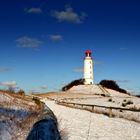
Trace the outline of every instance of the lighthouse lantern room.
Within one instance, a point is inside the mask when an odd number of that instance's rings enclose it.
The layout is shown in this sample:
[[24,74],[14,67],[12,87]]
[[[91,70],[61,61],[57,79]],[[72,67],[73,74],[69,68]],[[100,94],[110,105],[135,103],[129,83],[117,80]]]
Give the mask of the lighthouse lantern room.
[[91,55],[91,51],[90,50],[86,50],[85,54],[84,63],[84,78],[85,82],[84,83],[85,85],[89,85],[93,84],[93,63]]

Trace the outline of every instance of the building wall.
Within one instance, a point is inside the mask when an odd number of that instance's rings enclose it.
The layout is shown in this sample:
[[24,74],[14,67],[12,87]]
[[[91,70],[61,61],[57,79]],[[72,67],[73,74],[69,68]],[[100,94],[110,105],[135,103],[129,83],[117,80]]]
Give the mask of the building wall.
[[93,84],[93,65],[92,58],[90,57],[85,57],[84,62],[84,74],[85,84]]

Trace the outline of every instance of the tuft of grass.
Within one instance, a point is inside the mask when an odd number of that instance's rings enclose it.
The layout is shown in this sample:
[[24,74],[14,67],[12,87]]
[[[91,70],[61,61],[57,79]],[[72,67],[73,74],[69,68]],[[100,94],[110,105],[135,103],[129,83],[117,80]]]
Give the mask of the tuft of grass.
[[127,105],[133,104],[133,101],[129,100],[127,101]]
[[105,94],[101,94],[101,96],[106,97],[106,95]]
[[133,101],[124,99],[122,105],[123,107],[127,107],[125,106],[129,105],[133,104]]
[[135,110],[140,111],[140,108],[136,107],[137,106],[133,106],[128,109],[130,109],[135,111],[137,111]]
[[42,103],[39,98],[35,97],[33,97],[32,100],[39,106],[43,105],[42,104]]
[[108,102],[112,102],[112,98],[110,98],[109,97]]
[[125,107],[126,107],[126,103],[122,103],[122,106]]
[[128,100],[124,99],[123,102],[126,102]]
[[120,109],[120,112],[122,112],[124,111]]

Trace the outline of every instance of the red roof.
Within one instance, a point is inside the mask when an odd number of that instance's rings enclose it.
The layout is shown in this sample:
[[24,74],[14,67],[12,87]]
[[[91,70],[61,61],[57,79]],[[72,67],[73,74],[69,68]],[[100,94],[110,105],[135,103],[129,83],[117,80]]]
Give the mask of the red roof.
[[86,50],[86,52],[84,53],[90,54],[92,52],[90,50]]

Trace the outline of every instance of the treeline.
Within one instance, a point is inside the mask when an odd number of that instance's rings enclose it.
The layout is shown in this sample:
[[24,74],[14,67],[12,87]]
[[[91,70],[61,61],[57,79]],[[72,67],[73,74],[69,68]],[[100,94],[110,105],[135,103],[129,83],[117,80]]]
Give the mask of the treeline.
[[6,90],[2,90],[0,89],[1,92],[5,92],[10,94],[14,94],[24,96],[25,95],[25,91],[21,89],[19,91],[15,91],[13,88],[9,88]]
[[[103,80],[101,81],[100,81],[99,85],[102,85],[103,87],[118,91],[119,92],[131,95],[124,89],[120,88],[118,84],[117,85],[116,81],[112,80]],[[74,86],[80,85],[84,85],[84,81],[86,80],[82,79],[76,79],[78,80],[74,80],[63,87],[62,86],[62,91],[66,91],[73,87]]]
[[82,85],[84,84],[84,79],[79,79],[75,80],[71,82],[63,87],[62,86],[62,91],[66,91],[73,87],[73,86]]
[[122,93],[129,94],[125,89],[120,88],[116,82],[117,81],[111,80],[102,80],[99,84],[103,86],[104,87],[115,90]]

